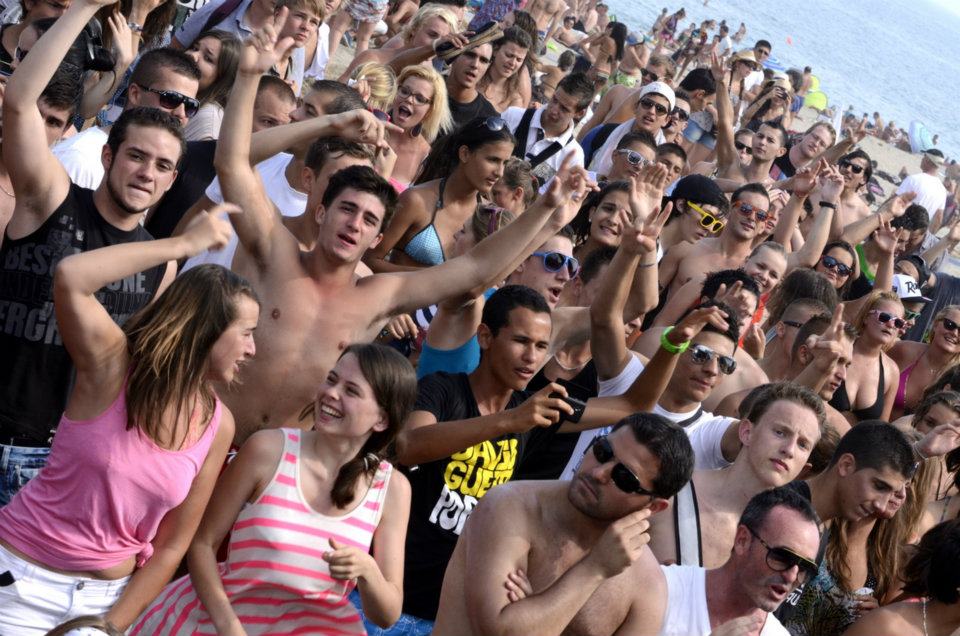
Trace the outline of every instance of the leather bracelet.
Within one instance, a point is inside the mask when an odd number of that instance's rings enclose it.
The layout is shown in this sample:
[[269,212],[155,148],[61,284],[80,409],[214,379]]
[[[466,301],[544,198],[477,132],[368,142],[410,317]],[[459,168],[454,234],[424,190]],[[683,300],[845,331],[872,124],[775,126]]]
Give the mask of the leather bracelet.
[[663,349],[672,354],[680,354],[686,351],[690,345],[690,340],[677,345],[673,344],[668,340],[667,336],[674,328],[672,325],[663,331],[660,338],[660,344]]
[[820,201],[819,203],[819,207],[824,207],[832,209],[836,211],[837,210],[837,206],[836,204],[824,201]]

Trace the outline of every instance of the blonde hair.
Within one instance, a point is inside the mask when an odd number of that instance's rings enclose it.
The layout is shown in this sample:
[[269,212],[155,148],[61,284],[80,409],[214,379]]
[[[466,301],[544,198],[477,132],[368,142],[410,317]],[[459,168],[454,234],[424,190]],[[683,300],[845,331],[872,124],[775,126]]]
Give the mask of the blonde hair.
[[285,7],[292,12],[296,10],[304,10],[315,14],[319,17],[321,22],[327,17],[325,14],[325,3],[321,0],[279,0],[276,5],[276,12]]
[[397,87],[401,86],[407,79],[413,77],[430,83],[433,89],[433,98],[428,110],[421,123],[421,134],[427,142],[431,143],[441,134],[445,134],[453,129],[454,125],[452,115],[449,108],[446,85],[443,77],[435,69],[417,65],[404,68],[397,80]]
[[459,30],[458,19],[456,15],[446,6],[434,4],[427,4],[419,9],[400,32],[403,43],[407,44],[411,41],[414,35],[425,22],[432,18],[439,17],[449,25],[451,32],[455,32]]
[[902,307],[902,303],[897,294],[891,291],[872,291],[856,316],[853,323],[858,332],[862,332],[867,316],[880,304],[886,302]]
[[397,77],[392,69],[386,65],[375,62],[369,62],[359,65],[350,76],[356,83],[366,82],[369,89],[369,96],[366,101],[369,108],[385,111],[389,110],[395,98],[398,85]]

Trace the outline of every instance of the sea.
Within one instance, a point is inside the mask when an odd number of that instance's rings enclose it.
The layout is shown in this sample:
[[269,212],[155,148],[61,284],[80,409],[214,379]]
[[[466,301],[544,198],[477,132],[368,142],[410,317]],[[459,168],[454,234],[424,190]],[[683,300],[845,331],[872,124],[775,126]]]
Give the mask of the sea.
[[772,42],[773,57],[786,68],[811,67],[831,105],[845,111],[851,105],[857,114],[879,112],[884,122],[892,121],[906,130],[915,119],[939,136],[938,146],[947,156],[960,160],[960,60],[956,49],[960,36],[960,0],[807,0],[776,2],[768,0],[709,0],[705,7],[702,0],[668,5],[662,0],[606,0],[612,14],[637,34],[647,33],[664,6],[671,13],[684,6],[687,16],[678,32],[693,22],[725,19],[733,34],[743,21],[748,31],[738,48],[750,48],[758,38]]

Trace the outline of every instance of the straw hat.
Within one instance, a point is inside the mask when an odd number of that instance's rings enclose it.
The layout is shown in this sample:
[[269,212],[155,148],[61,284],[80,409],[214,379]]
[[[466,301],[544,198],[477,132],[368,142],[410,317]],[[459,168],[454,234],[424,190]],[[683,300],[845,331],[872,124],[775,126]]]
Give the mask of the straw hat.
[[753,50],[747,49],[736,53],[732,56],[730,61],[731,67],[737,62],[742,61],[749,62],[751,66],[755,70],[759,70],[760,66],[755,57]]

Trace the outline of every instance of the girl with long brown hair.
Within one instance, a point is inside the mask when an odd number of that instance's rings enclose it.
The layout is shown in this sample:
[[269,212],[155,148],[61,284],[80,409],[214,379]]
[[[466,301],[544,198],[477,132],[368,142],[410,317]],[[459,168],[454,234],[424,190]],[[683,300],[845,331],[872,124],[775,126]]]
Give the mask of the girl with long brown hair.
[[259,304],[247,281],[218,266],[201,266],[182,275],[155,301],[130,318],[121,329],[111,318],[97,298],[121,287],[136,286],[143,270],[227,244],[231,231],[229,222],[218,218],[218,213],[240,211],[230,204],[202,214],[178,237],[156,241],[120,244],[67,257],[57,265],[53,294],[59,334],[76,367],[75,382],[53,441],[49,462],[0,512],[0,575],[12,583],[0,586],[0,633],[20,633],[19,628],[49,629],[64,620],[88,614],[102,614],[116,628],[124,631],[161,590],[179,565],[201,517],[234,435],[233,417],[217,398],[215,385],[232,383],[241,364],[254,354],[253,332],[258,322]]
[[[186,635],[196,633],[201,624],[213,626],[219,634],[327,633],[366,634],[359,614],[347,597],[355,588],[367,619],[387,628],[398,619],[401,609],[405,537],[410,503],[410,483],[383,458],[415,401],[417,385],[413,367],[396,351],[380,344],[355,344],[347,347],[303,415],[312,418],[312,430],[286,429],[261,431],[250,437],[223,475],[188,555],[190,574],[171,584],[131,631],[131,636]],[[229,532],[229,555],[225,564],[217,565],[216,553]]]

